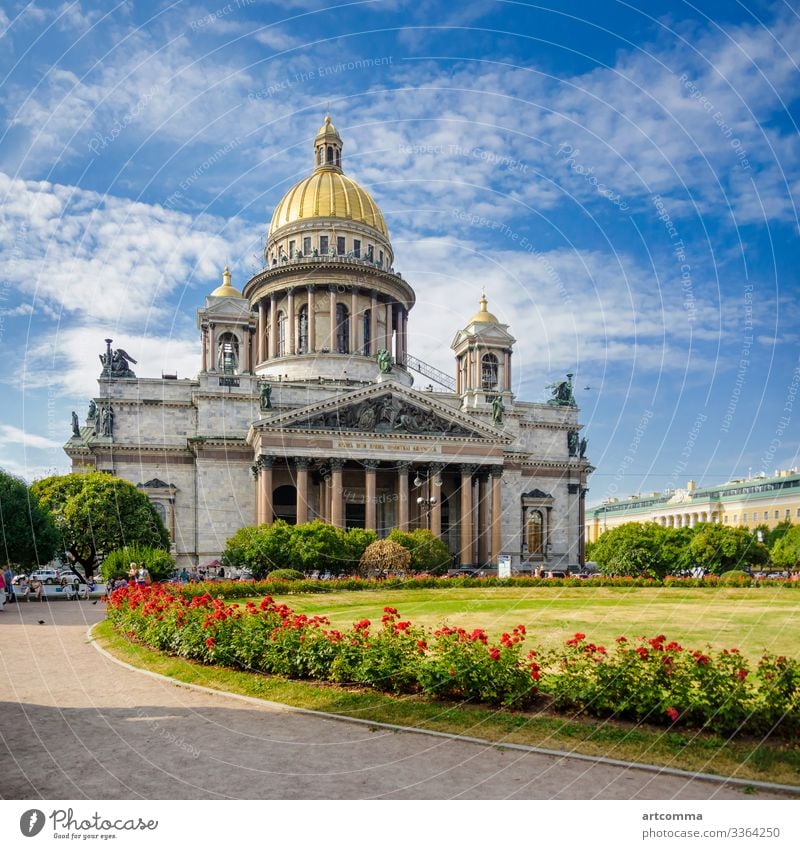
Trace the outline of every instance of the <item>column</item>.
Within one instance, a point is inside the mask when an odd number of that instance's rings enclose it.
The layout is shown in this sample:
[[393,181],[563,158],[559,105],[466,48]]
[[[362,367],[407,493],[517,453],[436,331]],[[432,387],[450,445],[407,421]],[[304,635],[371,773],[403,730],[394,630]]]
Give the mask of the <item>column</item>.
[[269,330],[269,338],[268,355],[269,359],[275,359],[277,351],[277,299],[274,292],[270,297]]
[[372,460],[365,460],[363,464],[365,468],[365,529],[375,531],[377,530],[376,513],[377,500],[376,495],[376,472],[378,465],[378,461]]
[[294,290],[289,287],[288,294],[287,315],[286,319],[287,335],[286,345],[287,343],[286,355],[295,355],[295,330],[296,318],[294,306]]
[[330,306],[329,325],[329,342],[328,346],[330,351],[334,353],[336,352],[336,317],[337,295],[335,286],[329,286],[329,302]]
[[259,363],[264,361],[265,357],[266,321],[266,305],[263,297],[258,304],[258,343],[257,354]]
[[489,509],[488,486],[488,474],[482,471],[478,478],[479,487],[478,498],[478,560],[479,564],[483,565],[487,563],[489,559],[489,538],[488,519]]
[[409,468],[410,464],[407,462],[399,462],[397,472],[398,526],[401,531],[409,531],[409,487],[408,482]]
[[259,524],[272,524],[273,518],[273,506],[272,502],[273,486],[273,465],[274,459],[269,456],[261,456],[259,459],[260,470],[259,477],[261,515],[259,519]]
[[378,349],[377,330],[378,325],[377,320],[378,301],[377,296],[377,292],[373,291],[371,295],[370,328],[370,341],[369,356],[374,357],[377,353]]
[[309,353],[315,353],[316,349],[316,337],[315,306],[315,285],[309,285],[307,289],[308,303],[308,345]]
[[342,472],[344,461],[339,459],[331,459],[331,524],[340,528],[344,527],[343,493],[342,480]]
[[255,463],[251,468],[254,476],[255,492],[255,525],[257,526],[263,523],[263,503],[260,478],[261,470],[259,459],[257,458]]
[[308,458],[299,457],[295,458],[296,482],[296,520],[297,524],[305,524],[308,520],[308,470],[309,462]]
[[442,500],[441,485],[442,487],[441,473],[444,467],[443,464],[431,464],[429,468],[429,487],[430,497],[434,498],[430,511],[430,530],[435,537],[441,537],[441,520]]
[[392,302],[387,302],[385,306],[385,338],[383,347],[391,354],[392,349]]
[[351,294],[351,303],[349,325],[349,353],[358,353],[359,349],[357,334],[358,324],[357,318],[358,306],[357,290],[354,288]]
[[586,563],[585,552],[586,540],[585,525],[586,518],[585,509],[585,497],[588,490],[584,485],[581,485],[580,493],[579,510],[579,564],[582,568]]
[[400,344],[399,347],[399,361],[404,365],[406,364],[407,344],[407,310],[402,305],[399,309],[399,331],[398,336]]
[[209,371],[216,372],[216,348],[215,325],[212,321],[209,326],[210,328],[210,366]]
[[202,347],[202,369],[204,372],[208,370],[208,334],[207,327],[203,326],[201,331]]
[[472,557],[471,561],[474,565],[479,563],[479,536],[480,532],[479,517],[479,483],[478,474],[472,478],[472,512],[471,516],[472,528]]
[[461,493],[460,564],[464,566],[471,565],[472,561],[472,475],[475,470],[475,466],[471,464],[461,464]]
[[502,466],[493,466],[491,470],[492,506],[491,541],[491,560],[496,565],[498,556],[502,553],[502,493],[501,488],[502,470]]
[[251,335],[249,326],[243,329],[243,334],[241,358],[241,373],[250,373],[250,341]]
[[327,471],[320,484],[320,516],[321,520],[327,523],[330,523],[330,483],[331,479],[329,470]]

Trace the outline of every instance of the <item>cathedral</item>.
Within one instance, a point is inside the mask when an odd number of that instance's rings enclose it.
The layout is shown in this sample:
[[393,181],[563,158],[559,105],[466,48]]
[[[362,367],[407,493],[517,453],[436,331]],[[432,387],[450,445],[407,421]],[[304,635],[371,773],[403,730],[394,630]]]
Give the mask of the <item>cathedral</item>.
[[[73,435],[65,446],[74,471],[101,470],[130,480],[150,497],[169,531],[178,566],[195,566],[220,557],[228,538],[240,527],[283,519],[293,524],[319,519],[339,527],[365,527],[385,536],[393,528],[426,528],[443,539],[459,566],[489,566],[509,554],[514,571],[574,568],[584,563],[584,499],[589,472],[570,376],[554,387],[548,403],[521,402],[512,391],[513,336],[490,310],[485,296],[452,341],[454,372],[448,375],[417,359],[408,349],[408,321],[415,304],[414,288],[397,270],[385,218],[369,193],[343,171],[343,139],[328,117],[314,139],[312,172],[286,192],[271,217],[262,270],[237,289],[227,269],[196,315],[201,351],[199,373],[191,379],[137,377],[130,366],[137,361],[107,340],[96,395],[83,425],[73,413]],[[418,389],[411,372],[433,381]]]

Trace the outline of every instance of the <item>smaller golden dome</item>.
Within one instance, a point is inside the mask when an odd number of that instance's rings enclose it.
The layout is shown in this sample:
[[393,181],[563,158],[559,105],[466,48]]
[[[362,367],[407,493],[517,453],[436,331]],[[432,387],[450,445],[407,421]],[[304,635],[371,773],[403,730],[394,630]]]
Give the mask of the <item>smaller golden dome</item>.
[[500,324],[496,316],[488,311],[488,303],[484,292],[482,295],[480,302],[480,309],[471,319],[468,324],[480,323],[487,324]]
[[216,288],[211,294],[212,297],[228,297],[243,298],[242,293],[231,285],[231,275],[227,265],[226,266],[223,273],[223,281],[222,285]]
[[325,122],[318,131],[317,138],[321,136],[334,136],[339,137],[339,134],[336,128],[331,122],[330,116],[326,114]]

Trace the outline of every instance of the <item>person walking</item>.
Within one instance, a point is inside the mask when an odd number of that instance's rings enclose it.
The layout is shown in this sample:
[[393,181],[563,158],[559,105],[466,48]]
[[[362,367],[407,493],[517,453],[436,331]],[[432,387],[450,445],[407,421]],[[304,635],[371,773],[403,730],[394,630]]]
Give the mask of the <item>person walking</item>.
[[3,612],[4,610],[6,595],[5,591],[6,587],[4,574],[0,572],[0,612]]
[[12,569],[8,566],[3,574],[5,585],[5,589],[7,596],[6,601],[13,604],[16,600],[13,582],[14,576]]

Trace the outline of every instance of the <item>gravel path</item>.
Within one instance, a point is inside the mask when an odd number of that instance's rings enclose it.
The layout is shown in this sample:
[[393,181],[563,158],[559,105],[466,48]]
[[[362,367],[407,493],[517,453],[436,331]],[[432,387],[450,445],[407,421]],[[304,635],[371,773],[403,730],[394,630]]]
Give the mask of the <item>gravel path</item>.
[[[125,668],[99,653],[87,639],[87,627],[104,617],[103,603],[63,602],[9,604],[0,615],[0,797],[6,799],[202,799],[229,798],[298,799],[433,798],[626,799],[751,799],[734,786],[538,754],[508,750],[446,738],[378,729],[269,705],[257,705],[220,694],[203,693]],[[782,797],[761,791],[757,799]]]

